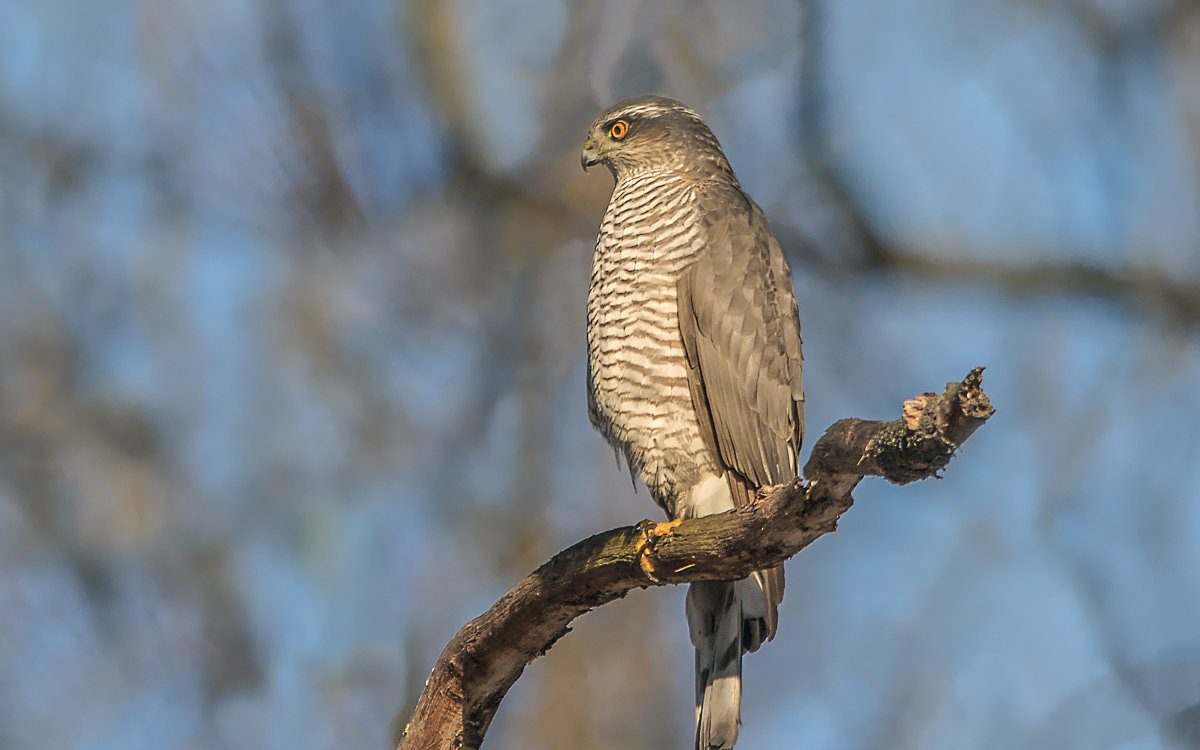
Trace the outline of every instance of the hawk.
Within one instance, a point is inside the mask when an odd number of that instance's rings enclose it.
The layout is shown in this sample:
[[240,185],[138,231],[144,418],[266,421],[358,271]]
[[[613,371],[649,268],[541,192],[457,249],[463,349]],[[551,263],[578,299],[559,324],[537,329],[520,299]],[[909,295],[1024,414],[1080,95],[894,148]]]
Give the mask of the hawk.
[[[796,479],[803,428],[802,352],[799,320],[789,266],[761,208],[744,192],[714,134],[694,110],[666,97],[646,96],[621,101],[593,121],[580,158],[584,168],[603,163],[615,177],[615,186],[601,224],[594,253],[587,310],[589,420],[624,457],[670,519],[684,519],[728,511],[751,501],[756,489]],[[782,565],[736,582],[701,582],[690,585],[685,610],[696,659],[696,749],[733,748],[740,723],[741,658],[774,637],[784,586]]]

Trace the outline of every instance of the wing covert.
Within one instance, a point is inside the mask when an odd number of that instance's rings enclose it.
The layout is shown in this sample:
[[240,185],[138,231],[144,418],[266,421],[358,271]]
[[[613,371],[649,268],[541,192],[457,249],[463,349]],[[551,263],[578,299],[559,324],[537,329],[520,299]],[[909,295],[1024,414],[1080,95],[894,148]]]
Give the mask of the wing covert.
[[802,348],[798,313],[788,264],[761,210],[738,188],[724,184],[703,187],[701,218],[707,249],[682,275],[677,286],[680,327],[689,366],[689,387],[705,441],[718,464],[735,472],[751,488],[791,481],[798,475],[798,454],[803,432]]

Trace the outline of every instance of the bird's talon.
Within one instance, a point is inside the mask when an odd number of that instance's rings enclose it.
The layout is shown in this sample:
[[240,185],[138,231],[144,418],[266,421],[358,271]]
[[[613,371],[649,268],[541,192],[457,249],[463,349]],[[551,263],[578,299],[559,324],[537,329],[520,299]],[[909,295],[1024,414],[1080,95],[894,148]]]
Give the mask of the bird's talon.
[[638,524],[641,535],[637,543],[638,561],[641,569],[650,580],[656,583],[661,582],[656,574],[656,567],[653,558],[653,550],[657,539],[672,533],[673,529],[681,523],[681,518],[666,522],[656,523],[646,520]]

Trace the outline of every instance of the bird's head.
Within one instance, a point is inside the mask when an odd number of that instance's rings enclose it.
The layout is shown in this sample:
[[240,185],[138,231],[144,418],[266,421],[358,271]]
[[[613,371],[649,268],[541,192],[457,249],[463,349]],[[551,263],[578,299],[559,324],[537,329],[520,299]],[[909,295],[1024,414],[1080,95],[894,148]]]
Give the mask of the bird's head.
[[646,171],[662,171],[706,175],[726,175],[732,178],[732,172],[718,142],[708,127],[696,112],[677,101],[662,96],[642,96],[621,101],[601,113],[591,124],[581,155],[581,164],[585,170],[596,164],[606,165],[617,180]]

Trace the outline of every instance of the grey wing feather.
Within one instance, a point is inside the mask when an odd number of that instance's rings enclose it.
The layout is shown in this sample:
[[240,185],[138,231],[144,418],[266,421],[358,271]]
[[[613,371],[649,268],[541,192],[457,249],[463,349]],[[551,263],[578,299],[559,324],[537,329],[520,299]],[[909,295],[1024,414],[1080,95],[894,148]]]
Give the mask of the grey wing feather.
[[702,197],[707,250],[679,279],[678,292],[681,333],[689,364],[689,384],[707,446],[722,466],[739,474],[751,489],[790,481],[798,476],[798,456],[803,434],[802,349],[799,320],[790,272],[782,251],[760,209],[735,187],[709,188]]
[[[762,211],[735,186],[712,187],[701,197],[706,251],[679,279],[677,290],[681,334],[689,366],[689,388],[705,445],[725,472],[736,507],[748,503],[757,488],[789,481],[798,476],[798,455],[803,435],[804,407],[800,326],[790,269]],[[773,638],[777,624],[777,608],[783,597],[784,583],[783,566],[755,572],[769,603],[766,638]],[[747,650],[757,650],[761,637],[744,638]]]

